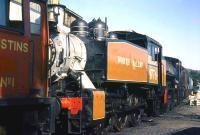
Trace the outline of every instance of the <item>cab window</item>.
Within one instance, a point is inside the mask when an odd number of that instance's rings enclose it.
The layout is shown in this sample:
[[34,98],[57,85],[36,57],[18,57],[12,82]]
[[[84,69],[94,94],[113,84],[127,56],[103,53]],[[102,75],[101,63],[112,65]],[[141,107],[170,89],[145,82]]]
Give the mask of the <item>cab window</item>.
[[40,34],[41,28],[41,8],[39,4],[32,2],[30,2],[30,23],[31,33],[34,34]]
[[0,25],[2,26],[6,26],[6,15],[7,1],[6,0],[2,0],[0,6],[0,17],[1,15],[0,20]]
[[155,57],[158,57],[158,52],[159,54],[160,48],[158,46],[153,43],[149,43],[148,47],[148,51],[149,55],[151,55],[153,61],[157,61],[157,58]]
[[6,28],[9,28],[17,30],[23,30],[23,22],[22,5],[22,0],[1,0],[0,9],[0,26],[2,26]]

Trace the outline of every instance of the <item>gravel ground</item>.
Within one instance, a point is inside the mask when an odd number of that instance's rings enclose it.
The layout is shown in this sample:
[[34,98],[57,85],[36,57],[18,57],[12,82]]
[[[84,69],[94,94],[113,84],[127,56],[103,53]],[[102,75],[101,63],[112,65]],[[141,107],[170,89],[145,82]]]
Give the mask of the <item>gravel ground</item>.
[[152,122],[142,122],[139,126],[130,128],[123,129],[121,132],[117,133],[110,133],[110,135],[200,135],[200,106],[178,105],[180,106],[177,107],[172,111],[166,114],[161,115],[158,117],[154,117]]

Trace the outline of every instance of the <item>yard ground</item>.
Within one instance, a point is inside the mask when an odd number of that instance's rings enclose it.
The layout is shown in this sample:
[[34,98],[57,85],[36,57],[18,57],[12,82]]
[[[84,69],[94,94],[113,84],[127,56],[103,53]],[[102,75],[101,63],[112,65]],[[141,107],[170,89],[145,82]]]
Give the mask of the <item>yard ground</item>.
[[180,105],[173,110],[165,114],[163,114],[158,117],[152,117],[153,122],[152,120],[151,122],[145,121],[141,122],[141,123],[139,126],[130,128],[123,129],[121,132],[117,133],[112,133],[109,135],[200,135],[200,106],[191,106],[187,105],[183,104],[185,105]]

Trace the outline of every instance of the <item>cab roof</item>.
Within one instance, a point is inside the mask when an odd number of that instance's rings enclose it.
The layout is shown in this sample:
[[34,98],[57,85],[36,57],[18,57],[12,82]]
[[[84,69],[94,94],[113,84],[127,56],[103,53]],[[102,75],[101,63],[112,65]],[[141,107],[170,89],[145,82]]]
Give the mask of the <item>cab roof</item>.
[[59,7],[64,9],[65,11],[66,12],[67,12],[74,16],[78,18],[82,19],[84,18],[73,11],[69,9],[64,5],[60,4],[48,4],[48,7],[52,8],[53,7]]
[[118,37],[123,37],[124,40],[131,40],[129,39],[134,38],[134,40],[139,39],[144,40],[142,41],[149,43],[147,42],[151,42],[159,46],[160,47],[162,47],[162,45],[157,41],[150,37],[149,36],[138,33],[132,30],[121,30],[117,31],[111,31],[111,33],[115,33]]

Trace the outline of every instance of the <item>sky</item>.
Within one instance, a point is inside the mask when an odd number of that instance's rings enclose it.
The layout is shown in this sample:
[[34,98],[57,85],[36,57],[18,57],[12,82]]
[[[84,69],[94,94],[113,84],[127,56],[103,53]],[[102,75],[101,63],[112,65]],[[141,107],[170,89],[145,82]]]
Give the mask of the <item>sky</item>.
[[105,17],[107,17],[109,30],[133,30],[139,33],[147,35],[153,38],[162,44],[163,48],[163,55],[173,57],[180,59],[184,67],[189,68],[196,70],[200,70],[200,0],[61,0],[61,3],[81,16],[82,16],[85,21],[90,22],[94,18],[98,19],[100,17],[103,21]]

